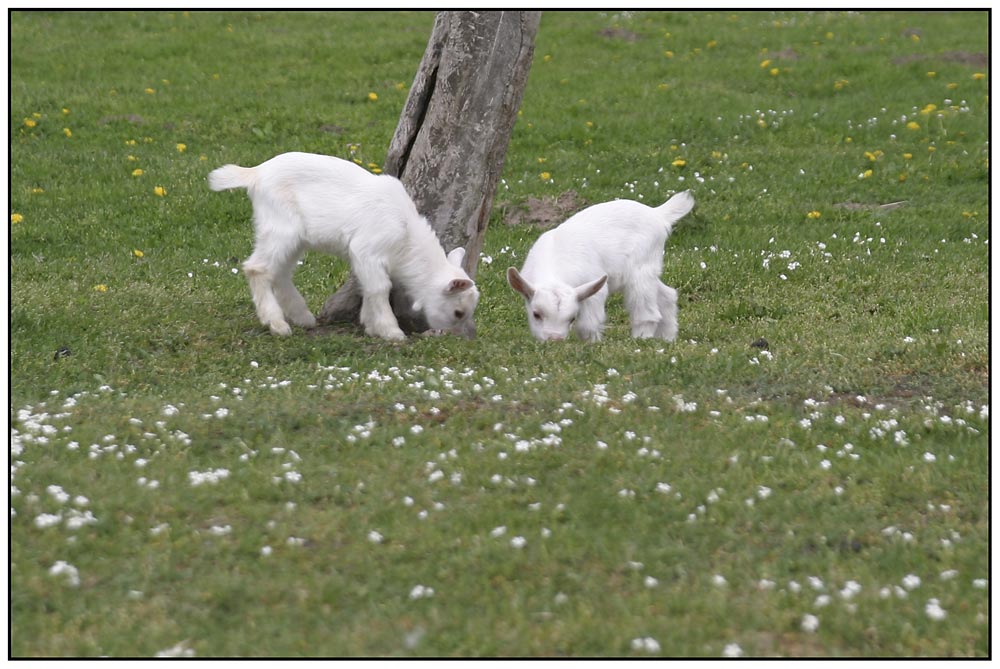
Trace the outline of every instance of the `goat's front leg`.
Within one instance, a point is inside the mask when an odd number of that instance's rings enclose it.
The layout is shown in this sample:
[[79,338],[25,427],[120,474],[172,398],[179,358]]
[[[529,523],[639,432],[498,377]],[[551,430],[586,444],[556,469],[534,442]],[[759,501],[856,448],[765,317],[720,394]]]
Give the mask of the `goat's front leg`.
[[601,341],[606,319],[605,303],[609,293],[605,286],[596,294],[584,300],[580,304],[576,322],[573,327],[580,339],[587,342],[596,342]]
[[362,294],[362,304],[360,312],[360,319],[367,335],[397,341],[406,339],[399,325],[390,305],[391,280],[384,266],[376,261],[362,259],[352,254],[352,268],[361,286]]

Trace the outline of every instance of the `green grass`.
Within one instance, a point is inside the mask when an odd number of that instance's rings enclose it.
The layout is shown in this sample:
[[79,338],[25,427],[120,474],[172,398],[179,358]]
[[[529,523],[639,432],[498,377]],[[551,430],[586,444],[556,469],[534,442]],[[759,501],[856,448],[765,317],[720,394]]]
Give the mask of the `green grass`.
[[[380,166],[434,20],[431,13],[15,12],[11,14],[10,186],[11,656],[150,656],[163,651],[211,656],[723,656],[986,656],[989,652],[989,213],[987,17],[983,12],[546,13],[479,269],[478,340],[421,337],[395,346],[344,328],[274,339],[256,320],[239,264],[252,245],[247,197],[207,191],[206,173],[224,163],[254,164],[285,150],[315,151]],[[589,204],[624,197],[656,204],[689,187],[699,203],[668,240],[664,280],[680,291],[680,336],[674,343],[631,340],[621,300],[611,300],[606,341],[543,346],[529,338],[521,300],[505,285],[504,269],[521,261],[540,229],[503,223],[505,211],[572,190]],[[313,254],[301,266],[296,281],[315,311],[347,274],[344,262]],[[75,568],[79,583],[51,569],[62,560]],[[820,621],[813,633],[801,628],[807,613]]]

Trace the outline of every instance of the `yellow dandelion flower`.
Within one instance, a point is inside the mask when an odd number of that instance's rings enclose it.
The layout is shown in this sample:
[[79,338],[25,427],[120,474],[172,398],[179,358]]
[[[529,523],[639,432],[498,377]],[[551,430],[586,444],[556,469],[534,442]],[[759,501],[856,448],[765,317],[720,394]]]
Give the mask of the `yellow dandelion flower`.
[[906,181],[907,179],[907,174],[905,173],[901,173],[898,178],[898,181],[901,183]]
[[978,211],[969,212],[971,211],[963,211],[962,214],[963,217],[970,218],[974,217],[978,215]]
[[718,44],[716,40],[710,40],[706,45],[707,48],[715,48]]
[[378,96],[377,93],[373,92],[369,92],[367,96],[368,100],[373,102],[378,100]]
[[659,84],[658,85],[658,89],[664,91],[669,89],[670,85],[666,83],[661,83]]
[[199,156],[199,161],[207,161],[208,159],[206,155],[203,154]]
[[139,168],[132,170],[132,176],[137,177],[142,176],[145,172],[141,169]]
[[777,76],[780,72],[779,68],[771,68],[768,73],[772,76]]
[[958,88],[958,84],[956,83],[948,83],[946,87],[950,90],[954,90]]
[[45,192],[43,188],[39,187],[33,187],[30,192],[33,194],[42,194]]
[[537,161],[539,164],[545,163],[547,159],[544,157],[539,157],[538,156]]
[[151,88],[152,87],[148,87],[144,89],[144,92],[149,95],[153,95],[156,93],[155,89]]
[[914,121],[911,121],[907,123],[906,127],[911,130],[919,130],[920,128],[920,124]]
[[871,152],[866,151],[864,154],[866,158],[873,162],[877,160],[877,156]]
[[72,137],[72,133],[71,129],[67,128],[63,128],[63,134],[68,138]]
[[832,32],[826,32],[825,34],[825,38],[828,40],[833,39],[834,37],[834,33]]
[[138,249],[134,249],[132,252],[133,256],[137,257],[135,258],[140,258],[144,257],[144,252]]
[[977,72],[972,75],[972,79],[977,80],[982,80],[986,78],[986,74],[985,73]]
[[539,174],[539,178],[544,181],[547,181],[551,179],[551,174],[548,172],[543,172]]
[[127,161],[133,162],[137,161],[137,158],[133,155],[128,155],[127,157]]
[[766,59],[762,61],[759,63],[760,68],[764,69],[769,67],[772,61],[770,59]]
[[403,82],[399,82],[394,85],[396,90],[402,91],[406,89],[406,84]]
[[937,76],[937,72],[935,71],[928,71],[926,74],[927,77],[932,78]]
[[10,220],[11,224],[15,224],[23,222],[24,218],[22,214],[18,213],[14,213],[10,215]]
[[820,212],[816,210],[812,210],[807,213],[807,218],[812,219],[817,219],[821,217],[821,212]]
[[137,145],[137,141],[133,139],[129,139],[131,140],[126,140],[125,144],[128,146],[133,146]]
[[176,150],[181,153],[185,152],[187,148],[186,144],[182,143],[177,143],[176,146]]
[[64,115],[68,115],[70,114],[70,110],[69,109],[64,107],[61,110]]
[[678,158],[674,160],[673,160],[671,164],[672,166],[680,168],[686,166],[686,160],[682,158]]
[[934,146],[928,146],[928,151],[930,152],[934,152],[936,151],[936,147]]
[[29,118],[25,118],[24,121],[24,125],[28,128],[32,128],[36,127],[37,123],[34,119]]
[[154,194],[159,197],[164,197],[167,193],[166,189],[161,186],[156,186],[153,190]]
[[552,56],[549,54],[545,54],[543,57],[543,62],[549,63],[552,59]]
[[380,174],[384,171],[382,169],[378,167],[375,167],[371,169],[374,174]]
[[863,178],[869,178],[873,175],[873,171],[872,169],[868,169],[863,172]]
[[844,79],[834,81],[834,90],[842,90],[847,84],[848,86],[849,81]]
[[937,110],[937,106],[933,103],[929,103],[922,109],[920,111],[921,114],[930,114]]
[[844,143],[851,143],[853,142],[853,138],[849,136],[847,136],[844,141],[846,142]]
[[911,40],[915,42],[919,42],[920,41],[920,37],[918,34],[914,33],[910,35]]
[[93,287],[95,291],[104,293],[108,291],[108,287],[104,284],[98,284]]
[[905,160],[909,160],[912,159],[913,155],[912,153],[906,152],[907,153],[903,153],[903,157]]
[[667,50],[663,52],[663,55],[668,58],[672,58],[676,55],[675,54],[672,50]]
[[32,115],[35,119],[40,119],[42,118],[42,114],[38,112],[33,112]]
[[588,128],[592,128],[594,127],[594,123],[591,121],[586,121],[585,124]]

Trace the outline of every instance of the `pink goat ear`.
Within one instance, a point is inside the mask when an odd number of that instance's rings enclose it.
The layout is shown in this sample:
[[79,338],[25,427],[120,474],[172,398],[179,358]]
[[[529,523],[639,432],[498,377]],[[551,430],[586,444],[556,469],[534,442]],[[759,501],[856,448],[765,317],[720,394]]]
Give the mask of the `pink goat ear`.
[[509,285],[517,292],[521,294],[526,299],[530,301],[535,293],[534,289],[519,273],[515,267],[509,267],[507,271],[507,277]]
[[471,279],[453,279],[448,285],[444,292],[447,294],[456,294],[467,290],[473,287],[474,283]]
[[584,284],[576,288],[577,301],[582,301],[592,296],[602,289],[607,281],[608,277],[609,276],[605,275],[594,281],[588,284]]

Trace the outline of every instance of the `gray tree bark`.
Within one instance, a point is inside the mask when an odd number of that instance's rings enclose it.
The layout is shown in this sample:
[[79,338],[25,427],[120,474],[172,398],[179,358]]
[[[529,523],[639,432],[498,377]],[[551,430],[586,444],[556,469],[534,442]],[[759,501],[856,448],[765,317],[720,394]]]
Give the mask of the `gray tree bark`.
[[[541,11],[448,11],[437,14],[432,34],[419,67],[386,157],[384,172],[400,178],[421,214],[427,217],[447,252],[460,246],[466,249],[463,268],[474,279],[496,189],[530,69]],[[325,303],[318,317],[321,323],[358,322],[362,294],[354,274]],[[410,333],[428,328],[420,315],[413,312],[410,299],[394,290],[391,304],[402,329]]]

